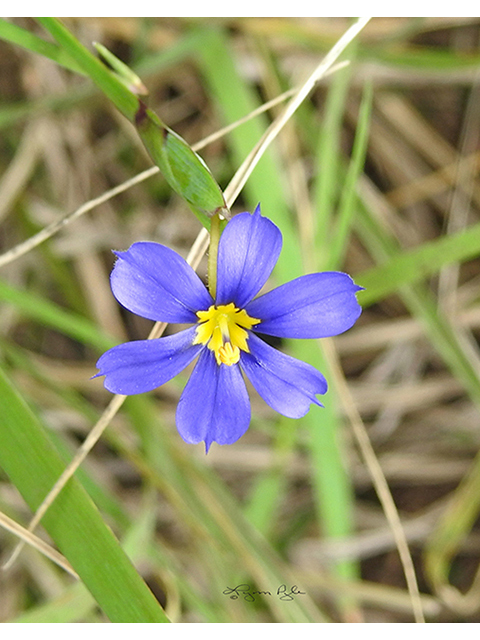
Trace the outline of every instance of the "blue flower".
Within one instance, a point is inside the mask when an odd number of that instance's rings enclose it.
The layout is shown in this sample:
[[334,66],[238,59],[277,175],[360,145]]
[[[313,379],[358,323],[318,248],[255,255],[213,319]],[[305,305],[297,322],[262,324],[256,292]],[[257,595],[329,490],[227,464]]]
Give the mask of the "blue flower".
[[130,395],[151,391],[172,379],[197,357],[197,362],[181,396],[176,413],[176,424],[181,437],[188,443],[205,442],[207,452],[212,442],[231,444],[240,438],[248,428],[251,416],[250,403],[242,372],[268,405],[284,416],[298,419],[307,413],[312,403],[322,406],[316,396],[327,392],[327,383],[323,375],[310,365],[289,356],[270,346],[254,332],[284,338],[319,338],[333,336],[345,331],[353,325],[362,312],[355,295],[360,289],[347,274],[336,272],[315,273],[300,277],[256,298],[272,272],[281,251],[282,235],[276,225],[261,214],[258,206],[253,215],[247,212],[236,215],[226,226],[218,246],[216,300],[182,257],[168,247],[153,242],[137,242],[124,252],[115,252],[118,258],[111,275],[111,285],[114,296],[127,310],[151,320],[194,325],[173,335],[156,339],[127,342],[111,349],[98,359],[99,376],[105,375],[105,387],[115,394]]

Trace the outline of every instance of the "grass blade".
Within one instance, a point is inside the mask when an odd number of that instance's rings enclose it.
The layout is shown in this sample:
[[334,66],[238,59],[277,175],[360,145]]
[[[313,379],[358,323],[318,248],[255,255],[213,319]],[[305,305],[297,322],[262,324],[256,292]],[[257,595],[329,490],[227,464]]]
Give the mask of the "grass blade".
[[[112,622],[169,622],[162,609],[125,554],[86,493],[73,478],[44,517],[44,525],[62,553],[69,561],[99,605]],[[64,465],[35,416],[12,385],[4,372],[0,370],[0,402],[2,406],[2,420],[0,424],[0,464],[23,496],[31,509],[35,510],[60,474]]]
[[442,267],[457,262],[462,262],[477,257],[480,253],[480,222],[462,231],[433,240],[411,250],[391,255],[385,263],[358,275],[356,279],[366,289],[358,295],[363,306],[369,306],[408,285],[417,283],[422,280],[437,273]]
[[25,29],[0,17],[0,39],[17,45],[32,52],[46,57],[66,68],[77,73],[84,75],[82,68],[59,46],[46,41]]

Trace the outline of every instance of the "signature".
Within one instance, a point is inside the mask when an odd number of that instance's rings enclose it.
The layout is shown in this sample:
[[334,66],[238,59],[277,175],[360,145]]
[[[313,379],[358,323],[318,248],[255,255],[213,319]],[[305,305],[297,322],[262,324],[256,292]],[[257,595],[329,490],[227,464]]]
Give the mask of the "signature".
[[275,592],[267,591],[261,591],[253,590],[249,584],[241,584],[233,588],[227,587],[223,592],[223,594],[228,596],[233,600],[242,599],[248,602],[255,602],[258,597],[263,596],[274,596],[283,601],[291,601],[295,599],[295,596],[304,595],[307,593],[302,591],[295,585],[288,587],[284,584],[280,585]]

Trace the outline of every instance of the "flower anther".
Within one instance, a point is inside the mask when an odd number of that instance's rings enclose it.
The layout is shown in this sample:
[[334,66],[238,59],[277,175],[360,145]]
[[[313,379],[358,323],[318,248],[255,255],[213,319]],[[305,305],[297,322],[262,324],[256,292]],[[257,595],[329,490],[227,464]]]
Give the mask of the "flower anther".
[[194,344],[207,345],[209,349],[213,351],[218,365],[223,364],[230,366],[239,362],[240,356],[240,350],[249,353],[247,329],[251,329],[255,325],[260,323],[260,319],[252,318],[243,309],[239,309],[232,303],[225,305],[213,305],[206,311],[200,311],[196,313],[199,319]]

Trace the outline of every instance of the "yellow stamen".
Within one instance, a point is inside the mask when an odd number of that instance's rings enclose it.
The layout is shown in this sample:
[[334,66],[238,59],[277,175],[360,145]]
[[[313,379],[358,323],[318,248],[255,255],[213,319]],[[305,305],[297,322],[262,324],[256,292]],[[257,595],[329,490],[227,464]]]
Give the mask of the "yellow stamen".
[[198,311],[199,324],[197,330],[194,344],[207,344],[208,348],[214,352],[218,364],[225,364],[229,366],[237,363],[240,358],[240,350],[249,352],[247,341],[248,337],[247,329],[251,329],[255,325],[259,323],[259,319],[252,318],[243,310],[237,309],[232,302],[227,305],[212,306],[206,311]]
[[238,346],[232,346],[231,342],[226,342],[224,346],[220,347],[218,351],[218,357],[221,363],[225,364],[230,366],[239,362],[240,356],[240,351]]

